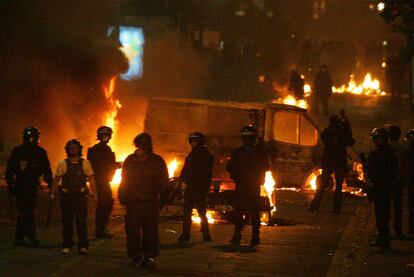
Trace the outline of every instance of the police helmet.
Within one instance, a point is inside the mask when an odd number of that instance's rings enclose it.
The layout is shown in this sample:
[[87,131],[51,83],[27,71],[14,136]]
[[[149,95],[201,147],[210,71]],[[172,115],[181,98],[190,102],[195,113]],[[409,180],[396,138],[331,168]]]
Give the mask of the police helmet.
[[137,148],[141,148],[147,151],[151,152],[152,150],[152,140],[151,136],[147,133],[142,133],[138,135],[137,135],[134,140],[134,144]]
[[80,141],[76,139],[72,139],[68,141],[65,146],[65,150],[68,156],[70,154],[69,151],[70,147],[74,145],[78,147],[78,152],[79,150],[78,155],[81,156],[82,156],[82,151],[83,147],[80,142]]
[[414,129],[410,129],[407,131],[406,138],[409,140],[413,140],[414,138]]
[[247,125],[242,128],[240,132],[242,137],[257,137],[257,131],[255,127],[251,125]]
[[393,140],[398,140],[400,137],[402,132],[400,127],[399,127],[395,125],[392,125],[388,127],[388,134],[390,139]]
[[102,140],[104,136],[107,136],[112,137],[113,131],[110,127],[106,126],[102,126],[98,128],[97,133],[97,138],[98,140]]
[[35,127],[31,126],[29,126],[24,129],[22,134],[24,143],[33,143],[37,144],[39,139],[40,133],[39,129]]
[[383,139],[384,141],[388,141],[389,136],[387,131],[383,128],[374,128],[371,133],[371,137],[373,140],[378,139]]
[[190,134],[188,139],[190,144],[191,144],[191,141],[196,141],[199,146],[205,145],[206,141],[206,138],[204,134],[200,132],[194,132]]

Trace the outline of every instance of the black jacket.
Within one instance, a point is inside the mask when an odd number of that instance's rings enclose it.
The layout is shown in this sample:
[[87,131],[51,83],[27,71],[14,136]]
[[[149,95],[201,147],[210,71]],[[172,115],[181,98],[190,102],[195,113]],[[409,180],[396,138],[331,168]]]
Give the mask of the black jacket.
[[389,145],[386,145],[375,149],[371,151],[368,157],[367,171],[368,177],[371,180],[375,187],[387,188],[391,189],[397,177],[398,173],[398,155],[396,151],[392,149]]
[[260,186],[265,182],[265,173],[269,168],[268,157],[264,151],[256,147],[243,146],[234,150],[228,163],[226,169],[236,184],[236,191],[244,195],[256,196],[260,195]]
[[146,159],[142,160],[135,154],[129,155],[123,163],[122,172],[122,181],[119,187],[118,192],[119,199],[122,204],[141,202],[151,202],[158,203],[160,199],[160,193],[163,193],[167,187],[169,179],[168,174],[168,170],[165,162],[162,157],[152,153],[150,153]]
[[5,176],[9,189],[13,184],[17,190],[26,189],[30,189],[35,190],[39,182],[40,177],[42,174],[44,179],[50,186],[52,183],[52,173],[47,153],[43,148],[37,145],[27,144],[23,144],[14,148],[9,158]]
[[87,158],[90,162],[94,171],[98,187],[100,183],[109,183],[112,179],[114,175],[115,171],[118,167],[118,165],[116,162],[115,155],[111,148],[106,144],[101,142],[88,149]]
[[317,97],[328,97],[332,95],[332,79],[331,75],[327,72],[319,72],[316,76],[314,82],[314,89]]
[[188,191],[201,192],[206,192],[210,185],[212,177],[213,172],[214,156],[210,154],[205,146],[201,147],[198,147],[192,150],[186,158],[185,162],[180,175],[180,179],[188,185]]
[[346,167],[347,161],[347,147],[351,147],[355,142],[352,136],[352,129],[342,122],[336,125],[330,125],[322,131],[321,137],[324,147],[323,166],[341,167]]

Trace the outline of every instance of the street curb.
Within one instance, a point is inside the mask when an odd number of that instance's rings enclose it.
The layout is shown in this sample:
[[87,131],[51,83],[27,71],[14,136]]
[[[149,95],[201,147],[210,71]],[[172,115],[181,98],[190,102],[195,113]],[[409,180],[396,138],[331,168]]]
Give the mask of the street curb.
[[350,220],[341,237],[330,267],[326,276],[330,277],[345,276],[361,276],[361,268],[366,255],[370,237],[375,227],[375,219],[373,215],[372,209],[370,204],[366,202],[362,202],[357,208],[354,216]]

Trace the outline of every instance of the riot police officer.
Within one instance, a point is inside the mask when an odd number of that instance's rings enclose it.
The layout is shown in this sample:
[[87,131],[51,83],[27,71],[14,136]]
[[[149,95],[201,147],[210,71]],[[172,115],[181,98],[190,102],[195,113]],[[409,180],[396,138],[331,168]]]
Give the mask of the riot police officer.
[[391,203],[391,199],[392,191],[397,179],[398,171],[398,157],[396,151],[392,149],[388,142],[389,138],[387,131],[382,128],[377,128],[372,131],[371,137],[376,146],[376,148],[370,152],[369,157],[368,155],[367,173],[369,181],[373,184],[373,197],[375,208],[376,222],[378,233],[378,239],[370,245],[375,246],[388,246],[390,242],[389,230],[389,226]]
[[190,237],[192,209],[195,207],[201,219],[201,227],[203,239],[204,241],[208,242],[212,240],[209,232],[208,221],[206,215],[206,198],[210,186],[212,175],[214,161],[214,157],[209,153],[205,144],[206,140],[204,134],[198,132],[190,133],[189,140],[189,144],[191,145],[192,149],[186,159],[180,175],[180,180],[186,184],[186,188],[184,193],[183,216],[183,232],[178,241],[189,241]]
[[100,141],[92,147],[88,149],[87,158],[91,163],[94,171],[97,190],[97,195],[99,200],[96,207],[95,217],[96,237],[104,239],[110,239],[113,235],[107,232],[106,229],[113,206],[113,201],[110,183],[114,175],[116,169],[119,168],[114,153],[108,144],[112,136],[113,131],[110,127],[102,126],[97,129],[97,139]]
[[125,226],[127,238],[127,246],[128,256],[131,258],[133,266],[138,267],[142,264],[143,266],[151,269],[155,269],[155,259],[159,254],[159,241],[158,228],[161,193],[167,188],[169,179],[167,166],[163,158],[153,153],[152,142],[151,136],[146,133],[142,133],[134,138],[134,143],[137,148],[135,152],[127,157],[123,164],[122,173],[122,181],[119,187],[118,192],[120,203],[126,206],[126,216]]
[[87,184],[88,180],[94,193],[96,193],[96,188],[93,169],[89,161],[82,158],[82,151],[83,147],[78,140],[72,139],[66,143],[65,150],[67,154],[67,159],[60,161],[57,168],[51,195],[51,200],[53,200],[59,188],[60,190],[63,230],[63,245],[62,254],[69,254],[73,245],[73,221],[76,220],[76,227],[79,240],[78,245],[79,254],[84,256],[88,254],[87,221],[87,198],[89,191]]
[[388,127],[388,131],[390,142],[390,146],[397,152],[398,158],[398,174],[396,183],[393,187],[392,194],[392,201],[394,213],[394,227],[395,235],[399,238],[405,237],[402,230],[402,197],[405,186],[408,181],[408,168],[407,151],[401,143],[399,142],[402,130],[398,126],[392,125]]
[[52,181],[52,174],[48,157],[46,151],[38,145],[40,132],[36,127],[26,127],[23,132],[23,144],[14,148],[8,161],[6,173],[6,180],[8,187],[9,195],[15,196],[17,205],[18,214],[14,245],[17,246],[25,246],[24,237],[28,237],[33,247],[38,246],[39,242],[36,237],[34,215],[34,210],[36,205],[37,195],[37,187],[41,178],[50,186]]
[[251,216],[252,230],[251,247],[257,246],[260,242],[259,232],[260,224],[260,189],[265,180],[265,173],[269,168],[268,158],[265,152],[257,146],[258,136],[256,128],[250,125],[241,129],[242,146],[234,150],[228,163],[226,169],[236,184],[235,209],[234,208],[235,224],[234,234],[230,242],[236,246],[240,244],[241,236],[241,232],[244,226],[243,215],[245,211],[249,212]]
[[408,143],[408,148],[407,155],[409,167],[409,172],[408,193],[409,215],[409,230],[408,230],[410,234],[414,234],[414,129],[409,129],[406,136]]
[[342,191],[342,187],[343,181],[347,172],[347,148],[353,145],[355,141],[352,136],[352,131],[348,125],[343,123],[337,115],[331,115],[329,126],[322,132],[321,136],[324,146],[324,151],[322,163],[322,174],[318,179],[317,190],[309,208],[310,211],[315,211],[319,210],[320,205],[324,191],[327,186],[332,174],[335,173],[335,188],[333,212],[339,213],[341,209]]

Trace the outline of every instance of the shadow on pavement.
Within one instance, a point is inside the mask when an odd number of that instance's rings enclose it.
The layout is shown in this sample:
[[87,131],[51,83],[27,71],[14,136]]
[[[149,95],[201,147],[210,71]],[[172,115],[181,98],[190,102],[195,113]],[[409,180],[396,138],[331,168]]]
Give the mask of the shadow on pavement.
[[257,249],[253,247],[246,245],[235,246],[230,244],[226,244],[224,245],[220,245],[210,246],[210,248],[212,248],[220,252],[229,253],[237,252],[244,253],[252,253],[257,252]]
[[376,250],[371,253],[373,255],[384,255],[390,257],[404,257],[409,256],[414,254],[414,252],[410,251],[402,250],[397,250],[391,247],[384,247]]
[[169,250],[170,249],[183,249],[190,248],[195,246],[195,243],[183,242],[174,242],[176,243],[168,244],[161,244],[160,248],[163,249]]

